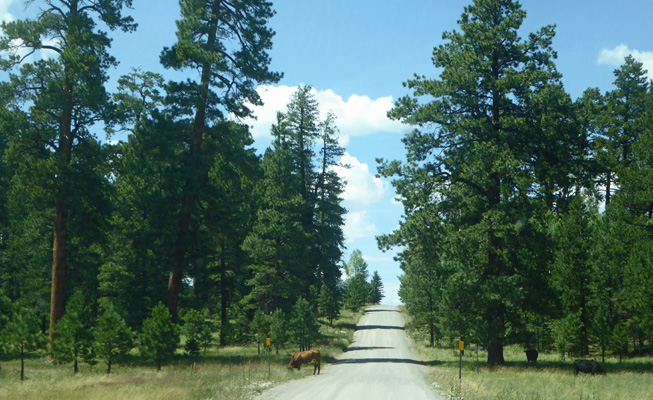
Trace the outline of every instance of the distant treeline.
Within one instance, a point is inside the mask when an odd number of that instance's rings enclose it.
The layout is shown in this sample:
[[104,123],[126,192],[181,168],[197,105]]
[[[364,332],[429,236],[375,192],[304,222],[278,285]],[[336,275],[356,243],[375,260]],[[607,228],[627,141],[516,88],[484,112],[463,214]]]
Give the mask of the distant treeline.
[[463,338],[488,348],[488,365],[504,365],[503,346],[509,344],[579,356],[591,354],[622,356],[652,350],[653,327],[653,87],[642,64],[629,55],[615,72],[614,88],[604,94],[592,87],[574,101],[566,92],[554,62],[556,54],[552,46],[554,26],[546,26],[528,35],[520,31],[526,14],[518,2],[510,0],[476,0],[461,14],[459,30],[443,33],[443,43],[434,49],[433,58],[439,77],[416,77],[405,84],[413,93],[398,100],[389,116],[414,126],[415,130],[404,138],[407,162],[381,160],[380,173],[393,179],[398,196],[402,199],[405,217],[397,230],[378,239],[382,247],[400,246],[402,269],[400,295],[417,327],[430,337],[430,342]]
[[[81,326],[91,342],[100,343],[111,323],[129,328],[125,342],[137,331],[142,350],[156,358],[158,344],[145,344],[157,329],[167,331],[170,341],[178,336],[178,328],[163,328],[160,310],[165,306],[172,324],[188,326],[185,338],[196,338],[190,352],[209,339],[206,329],[217,334],[221,345],[252,340],[263,317],[269,334],[272,316],[294,318],[306,301],[316,323],[318,315],[333,321],[345,298],[349,307],[355,308],[382,295],[379,279],[375,298],[370,290],[374,282],[342,281],[340,269],[344,247],[342,194],[345,184],[335,171],[344,149],[337,144],[338,130],[333,113],[321,121],[312,87],[302,85],[271,127],[272,144],[262,156],[256,155],[249,127],[234,121],[251,115],[250,105],[260,105],[257,86],[278,82],[282,74],[268,70],[273,33],[267,25],[274,12],[267,1],[181,0],[176,41],[162,51],[160,61],[164,67],[187,73],[188,80],[166,82],[162,75],[138,70],[117,79],[117,91],[110,94],[105,86],[116,60],[109,54],[111,39],[105,28],[133,31],[137,25],[125,13],[132,0],[26,2],[35,18],[3,23],[0,39],[0,65],[10,76],[0,87],[0,358],[41,344],[39,334],[49,333],[54,355],[81,357],[96,346],[57,348],[57,337],[76,338]],[[101,141],[96,135],[100,131],[127,136],[127,141]],[[311,343],[312,336],[295,338],[299,348]],[[364,289],[362,300],[349,292]],[[38,57],[39,51],[49,51],[49,57]]]

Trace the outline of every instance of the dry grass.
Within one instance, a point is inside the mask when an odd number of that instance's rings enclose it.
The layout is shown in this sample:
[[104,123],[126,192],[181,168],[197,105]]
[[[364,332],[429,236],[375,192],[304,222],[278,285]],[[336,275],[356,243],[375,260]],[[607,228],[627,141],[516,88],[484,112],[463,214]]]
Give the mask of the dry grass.
[[[277,356],[273,349],[270,356],[270,374],[268,378],[267,353],[258,354],[255,346],[213,349],[194,359],[179,355],[172,361],[164,365],[161,372],[157,372],[153,365],[144,363],[140,358],[134,356],[124,364],[112,366],[112,374],[107,375],[102,363],[92,368],[82,364],[78,374],[73,374],[71,365],[56,365],[41,356],[26,360],[26,381],[20,382],[20,363],[16,360],[2,364],[0,371],[0,400],[8,399],[43,400],[55,399],[68,400],[110,400],[131,399],[140,400],[175,399],[250,399],[272,385],[312,374],[312,368],[290,371],[286,369],[290,354],[297,349],[282,349]],[[342,317],[334,323],[334,327],[322,326],[321,330],[324,340],[316,345],[323,354],[322,368],[328,368],[328,364],[351,343],[355,326],[361,315],[343,311]]]

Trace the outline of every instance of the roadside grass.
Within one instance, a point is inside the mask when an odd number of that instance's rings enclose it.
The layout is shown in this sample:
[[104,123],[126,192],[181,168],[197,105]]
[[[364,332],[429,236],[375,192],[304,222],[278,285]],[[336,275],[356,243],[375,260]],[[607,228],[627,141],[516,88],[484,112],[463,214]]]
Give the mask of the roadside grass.
[[629,359],[620,362],[616,359],[608,359],[602,364],[607,374],[594,376],[584,374],[574,375],[573,359],[562,360],[558,354],[540,354],[536,366],[528,364],[522,346],[511,346],[504,349],[505,367],[489,368],[485,365],[488,352],[480,351],[477,364],[475,352],[466,349],[462,364],[462,379],[459,381],[459,351],[451,349],[436,349],[428,347],[428,342],[414,338],[416,351],[428,369],[427,377],[431,384],[451,400],[600,400],[653,400],[653,357],[645,357]]
[[477,365],[475,353],[466,349],[462,365],[462,380],[459,381],[459,356],[453,354],[453,350],[427,348],[420,345],[418,351],[425,364],[430,366],[428,377],[449,399],[508,400],[563,400],[567,399],[582,400],[629,400],[636,399],[640,400],[653,399],[653,374],[651,370],[653,366],[653,358],[646,358],[628,361],[620,364],[617,360],[608,360],[603,364],[606,374],[593,376],[584,374],[574,375],[572,360],[561,360],[558,355],[540,354],[537,366],[529,365],[520,347],[508,347],[503,354],[507,363],[506,367],[487,368],[485,364],[487,352],[480,352]]
[[[112,366],[112,374],[106,374],[103,362],[91,367],[80,363],[80,373],[73,374],[72,365],[56,365],[42,354],[32,355],[25,363],[25,380],[20,382],[20,360],[14,360],[0,364],[0,399],[39,400],[43,399],[80,400],[92,399],[105,400],[133,399],[140,400],[169,399],[250,399],[273,385],[313,374],[312,366],[306,366],[299,371],[286,369],[291,353],[296,352],[297,348],[282,348],[277,355],[273,347],[270,353],[270,377],[268,378],[267,352],[263,348],[259,356],[256,345],[213,348],[193,358],[178,353],[174,359],[165,363],[159,373],[153,363],[147,362],[133,353],[124,363]],[[340,319],[336,320],[333,327],[324,324],[319,328],[323,339],[314,346],[322,352],[322,370],[352,343],[355,326],[362,314],[343,311]]]

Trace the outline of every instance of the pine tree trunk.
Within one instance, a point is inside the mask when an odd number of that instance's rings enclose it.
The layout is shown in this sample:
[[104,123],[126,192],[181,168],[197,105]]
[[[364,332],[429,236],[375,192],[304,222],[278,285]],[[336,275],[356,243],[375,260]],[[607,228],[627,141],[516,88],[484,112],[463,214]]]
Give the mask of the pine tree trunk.
[[[49,335],[50,341],[54,341],[54,327],[65,312],[65,290],[67,250],[67,231],[68,207],[65,203],[63,194],[58,193],[55,198],[55,208],[53,250],[53,259],[51,283],[51,301]],[[67,65],[64,69],[64,85],[63,90],[66,96],[62,109],[59,130],[59,145],[55,156],[57,163],[60,168],[70,163],[72,156],[72,120],[73,110],[72,85],[69,78],[70,74],[69,68]],[[60,169],[56,179],[65,179]]]
[[63,316],[65,309],[65,295],[66,263],[67,235],[67,226],[68,210],[61,199],[57,199],[55,206],[55,222],[53,246],[53,262],[52,267],[50,317],[49,333],[50,341],[54,341],[54,327],[59,320]]
[[24,379],[24,342],[21,342],[21,368],[20,377],[21,383]]
[[[488,349],[488,360],[487,365],[492,366],[505,365],[505,361],[503,353],[503,339],[505,335],[505,330],[504,305],[499,299],[495,304],[491,304],[487,310],[489,338]],[[488,276],[492,279],[499,279],[501,276],[501,262],[498,257],[502,244],[500,238],[490,229],[488,233],[488,239],[491,246],[488,252]],[[491,177],[493,184],[488,190],[488,201],[490,210],[494,209],[499,206],[501,200],[500,193],[500,177],[496,174],[492,174]]]
[[228,297],[226,281],[226,274],[227,276],[226,266],[225,245],[223,240],[221,247],[221,251],[220,290],[221,324],[220,341],[220,346],[226,346],[227,342],[225,332],[227,329],[228,320],[227,315],[228,301]]

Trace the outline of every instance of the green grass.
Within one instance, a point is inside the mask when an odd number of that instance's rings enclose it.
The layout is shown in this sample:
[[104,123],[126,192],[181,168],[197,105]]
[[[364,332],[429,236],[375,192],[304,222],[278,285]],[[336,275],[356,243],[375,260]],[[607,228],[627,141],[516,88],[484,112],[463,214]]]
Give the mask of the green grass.
[[511,346],[504,349],[505,367],[489,368],[485,366],[488,352],[480,351],[478,365],[474,351],[466,350],[462,365],[462,380],[459,380],[459,353],[449,349],[435,349],[427,347],[427,343],[417,339],[416,351],[428,367],[428,380],[449,399],[484,400],[647,400],[653,400],[653,357],[647,357],[625,360],[621,363],[616,359],[607,359],[603,366],[607,374],[594,376],[583,374],[574,376],[573,359],[562,360],[558,354],[540,354],[536,367],[527,363],[522,346]]
[[[124,363],[112,366],[111,374],[105,374],[105,365],[101,363],[93,367],[80,363],[80,373],[73,374],[72,365],[56,365],[44,357],[34,355],[26,360],[25,381],[20,382],[20,361],[16,360],[2,363],[0,371],[0,399],[59,399],[74,400],[91,399],[106,400],[135,399],[151,400],[158,399],[247,399],[253,397],[272,385],[312,374],[313,369],[309,366],[299,371],[286,369],[290,354],[298,349],[292,348],[281,349],[277,356],[273,348],[270,355],[271,367],[268,379],[267,352],[258,355],[256,346],[211,349],[195,358],[179,355],[174,359],[164,364],[161,371],[157,372],[155,366],[134,355]],[[322,369],[327,368],[329,363],[351,343],[355,326],[361,315],[343,311],[341,318],[334,322],[334,328],[322,324],[321,331],[324,340],[314,346],[322,352]]]

